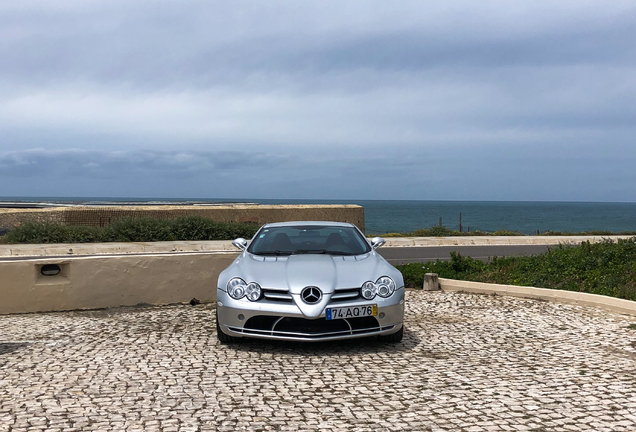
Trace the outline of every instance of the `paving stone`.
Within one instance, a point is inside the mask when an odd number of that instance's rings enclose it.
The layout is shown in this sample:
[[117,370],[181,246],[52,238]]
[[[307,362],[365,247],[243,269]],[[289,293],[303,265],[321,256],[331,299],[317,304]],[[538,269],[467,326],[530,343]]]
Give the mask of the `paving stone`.
[[103,430],[148,431],[320,430],[349,431],[492,431],[551,430],[636,431],[636,330],[630,327],[636,319],[591,308],[508,297],[435,292],[407,292],[406,334],[402,343],[391,346],[370,340],[305,344],[249,340],[233,345],[220,345],[216,340],[214,315],[211,305],[126,308],[91,311],[0,316],[0,431],[99,431]]

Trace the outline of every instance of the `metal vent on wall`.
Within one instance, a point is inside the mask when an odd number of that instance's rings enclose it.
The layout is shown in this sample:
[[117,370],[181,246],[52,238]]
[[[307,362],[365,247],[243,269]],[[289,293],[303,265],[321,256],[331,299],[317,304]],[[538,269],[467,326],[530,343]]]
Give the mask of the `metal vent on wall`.
[[45,276],[54,276],[58,275],[61,271],[61,269],[59,265],[55,264],[46,264],[41,267],[40,273]]

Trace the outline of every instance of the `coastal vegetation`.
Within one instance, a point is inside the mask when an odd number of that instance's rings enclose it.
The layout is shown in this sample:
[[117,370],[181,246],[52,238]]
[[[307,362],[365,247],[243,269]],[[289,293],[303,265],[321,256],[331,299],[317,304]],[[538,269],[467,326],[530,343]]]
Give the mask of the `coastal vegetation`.
[[[231,240],[238,237],[251,238],[259,227],[252,223],[228,222],[217,222],[205,217],[195,216],[185,216],[172,220],[167,220],[148,218],[125,218],[104,227],[96,227],[37,222],[28,222],[9,230],[0,230],[0,243],[24,244],[53,243],[121,242],[140,242],[190,240]],[[525,236],[520,231],[500,230],[492,232],[478,231],[462,232],[450,229],[442,225],[435,225],[428,228],[420,229],[410,232],[379,234],[382,237],[443,237],[466,236]],[[556,236],[593,235],[597,236],[618,235],[636,235],[636,231],[611,232],[607,231],[567,232],[547,231],[539,234],[543,236]],[[373,237],[377,234],[367,234],[367,237]]]
[[103,227],[78,226],[78,225],[69,226],[51,223],[25,223],[18,227],[11,229],[5,236],[0,238],[3,243],[18,244],[115,242],[136,242],[204,240],[223,240],[234,239],[238,237],[250,238],[258,231],[259,225],[251,223],[229,222],[218,222],[207,218],[196,216],[186,216],[170,220],[164,220],[149,218],[125,218]]
[[[424,228],[409,232],[393,233],[377,234],[382,237],[442,237],[465,236],[522,236],[527,235],[522,232],[504,229],[491,232],[482,231],[478,230],[474,231],[463,231],[453,230],[441,225],[434,225],[428,228]],[[533,233],[533,235],[552,236],[580,236],[593,235],[597,236],[618,235],[636,235],[636,231],[629,231],[615,232],[603,230],[598,230],[594,231],[575,232],[563,231],[548,231]]]
[[526,257],[492,257],[487,263],[452,252],[450,261],[439,261],[424,263],[411,263],[395,266],[402,272],[407,286],[414,287],[422,287],[424,273],[436,273],[443,278],[510,285],[527,286],[574,291],[605,295],[630,300],[636,300],[636,238],[629,239],[607,240],[599,243],[584,242],[579,246],[559,245],[551,248],[544,254]]
[[489,236],[493,235],[500,236],[523,236],[524,234],[518,231],[504,230],[499,230],[494,232],[476,231],[462,232],[450,229],[442,225],[434,225],[430,227],[418,229],[412,232],[390,233],[382,234],[381,237],[440,237],[463,236]]

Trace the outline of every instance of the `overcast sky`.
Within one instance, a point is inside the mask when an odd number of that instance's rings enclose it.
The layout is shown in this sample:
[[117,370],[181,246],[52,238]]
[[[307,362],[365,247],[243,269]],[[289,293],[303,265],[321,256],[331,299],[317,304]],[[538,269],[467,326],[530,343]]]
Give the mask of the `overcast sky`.
[[0,0],[0,196],[78,196],[207,198],[636,201],[636,1],[414,1],[255,1]]

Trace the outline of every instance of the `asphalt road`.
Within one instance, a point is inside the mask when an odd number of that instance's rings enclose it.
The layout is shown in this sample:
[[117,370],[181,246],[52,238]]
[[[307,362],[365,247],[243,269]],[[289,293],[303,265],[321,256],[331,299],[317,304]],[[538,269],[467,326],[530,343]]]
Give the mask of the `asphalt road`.
[[507,256],[525,256],[541,254],[547,251],[550,246],[542,245],[525,245],[520,246],[502,245],[495,246],[448,246],[414,247],[382,248],[377,251],[392,265],[415,262],[425,262],[439,260],[450,260],[450,252],[455,251],[459,252],[463,256],[467,256],[484,261],[491,257],[496,256],[500,257]]

